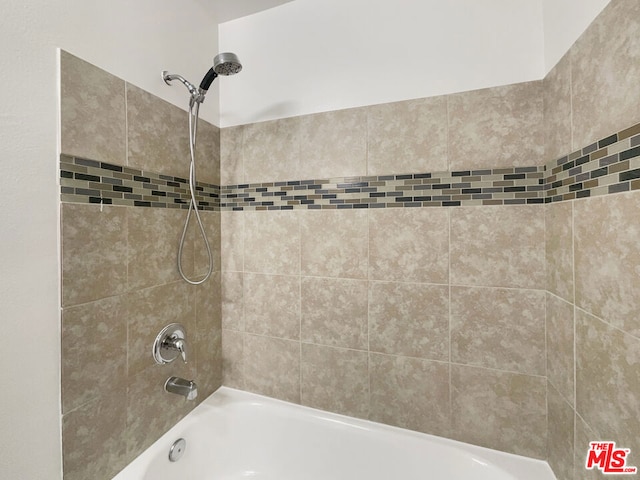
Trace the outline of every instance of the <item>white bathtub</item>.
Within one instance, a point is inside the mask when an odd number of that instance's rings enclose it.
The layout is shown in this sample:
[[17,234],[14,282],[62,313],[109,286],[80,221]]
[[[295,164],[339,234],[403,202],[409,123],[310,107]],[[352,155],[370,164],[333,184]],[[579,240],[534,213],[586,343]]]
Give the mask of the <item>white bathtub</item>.
[[[114,480],[227,480],[248,479],[269,480],[534,480],[555,480],[553,473],[545,462],[482,448],[389,426],[329,413],[223,387],[207,399],[115,477]],[[179,461],[173,463],[168,460],[169,447],[181,436],[187,441],[185,453]]]

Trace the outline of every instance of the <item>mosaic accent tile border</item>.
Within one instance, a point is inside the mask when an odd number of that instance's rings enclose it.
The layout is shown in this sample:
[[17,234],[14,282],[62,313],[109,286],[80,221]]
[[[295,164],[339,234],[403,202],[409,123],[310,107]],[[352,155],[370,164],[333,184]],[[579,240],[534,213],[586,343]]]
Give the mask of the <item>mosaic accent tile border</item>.
[[[188,208],[191,199],[187,179],[164,175],[87,159],[69,156],[62,154],[60,162],[61,202],[106,204],[111,205],[165,208]],[[196,187],[196,198],[199,210],[219,211],[220,198],[220,186],[197,182]]]
[[545,203],[564,201],[640,189],[640,123],[629,128],[612,135],[546,165],[545,190]]
[[[220,186],[198,182],[196,196],[200,210],[238,210],[350,209],[369,208],[543,204],[640,189],[640,123],[543,166],[538,166],[462,171],[287,181]],[[187,179],[159,174],[61,154],[60,168],[61,202],[67,202],[167,208],[188,208],[190,198]]]

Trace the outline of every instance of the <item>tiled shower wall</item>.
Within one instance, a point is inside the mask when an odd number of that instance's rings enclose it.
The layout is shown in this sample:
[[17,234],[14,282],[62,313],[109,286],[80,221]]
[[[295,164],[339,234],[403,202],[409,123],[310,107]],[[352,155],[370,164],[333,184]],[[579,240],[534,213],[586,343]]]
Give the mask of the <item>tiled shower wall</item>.
[[[162,204],[154,190],[177,189],[176,198],[181,196],[189,164],[187,113],[67,53],[61,52],[62,201],[61,208],[62,284],[62,392],[64,478],[68,480],[109,479],[221,384],[220,305],[220,212],[203,210],[202,214],[214,255],[214,274],[203,286],[191,287],[179,277],[176,262],[179,239],[187,212],[179,200]],[[186,326],[189,348],[187,365],[178,360],[163,367],[155,364],[150,353],[156,334],[167,324],[178,321]],[[199,131],[199,180],[219,185],[219,129],[201,120]],[[207,269],[207,255],[195,225],[191,222],[183,259],[186,274],[200,279]],[[200,390],[197,403],[163,391],[164,380],[173,375],[195,380]]]
[[[576,480],[607,478],[601,474],[584,470],[588,442],[600,439],[615,440],[619,446],[631,449],[629,464],[640,467],[640,294],[640,195],[634,182],[640,172],[629,173],[625,193],[581,199],[546,205],[547,325],[547,373],[548,379],[549,461],[559,480]],[[632,126],[636,126],[618,137],[633,135],[622,143],[640,156],[640,87],[637,80],[640,76],[640,3],[634,0],[613,0],[547,77],[544,82],[546,147],[548,161]],[[594,152],[603,166],[611,152],[599,144]],[[633,160],[617,163],[623,169],[635,166]]]
[[[640,412],[640,341],[635,326],[639,303],[638,193],[607,194],[637,189],[639,130],[609,137],[640,122],[640,44],[640,7],[635,0],[613,0],[545,80],[447,96],[346,110],[223,129],[221,133],[221,180],[229,192],[271,188],[268,182],[287,182],[290,211],[256,211],[276,208],[275,204],[242,206],[233,199],[222,214],[223,347],[225,384],[308,405],[541,458],[548,458],[559,479],[583,479],[587,441],[603,437],[640,452],[637,435]],[[321,210],[311,210],[291,193],[307,179],[382,176],[425,172],[462,171],[532,166],[548,164],[547,199],[562,202],[543,205],[406,208],[358,209],[317,196]],[[570,159],[555,160],[579,149]]]

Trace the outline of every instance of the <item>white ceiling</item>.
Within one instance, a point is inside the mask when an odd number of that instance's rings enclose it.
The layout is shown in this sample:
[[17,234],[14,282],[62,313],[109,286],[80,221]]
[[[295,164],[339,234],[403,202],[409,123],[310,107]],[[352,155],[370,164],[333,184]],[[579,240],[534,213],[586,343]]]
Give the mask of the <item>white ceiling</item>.
[[272,8],[282,4],[287,3],[294,0],[201,0],[201,3],[211,9],[216,16],[219,23],[222,23]]

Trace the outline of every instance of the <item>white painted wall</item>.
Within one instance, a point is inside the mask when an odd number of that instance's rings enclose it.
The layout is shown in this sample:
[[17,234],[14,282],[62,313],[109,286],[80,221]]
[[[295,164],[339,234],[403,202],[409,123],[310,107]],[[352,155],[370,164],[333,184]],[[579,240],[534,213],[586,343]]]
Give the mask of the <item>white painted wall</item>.
[[[8,0],[3,2],[0,20],[0,69],[3,73],[0,95],[0,165],[0,300],[4,341],[1,356],[3,390],[0,401],[0,479],[56,480],[61,477],[59,364],[60,358],[59,315],[57,142],[57,47],[63,48],[156,94],[183,106],[186,101],[184,89],[165,86],[159,78],[162,68],[171,69],[198,82],[217,51],[216,19],[193,0],[139,0],[132,2],[125,0]],[[202,109],[204,118],[217,121],[216,102],[210,100]]]
[[359,0],[297,0],[272,9],[220,25],[220,49],[236,52],[245,66],[242,73],[221,83],[221,126],[227,126],[303,114],[449,93],[539,79],[544,74],[542,11],[541,0],[405,0],[383,1]]
[[545,68],[545,74],[551,70],[596,17],[611,0],[543,0]]

